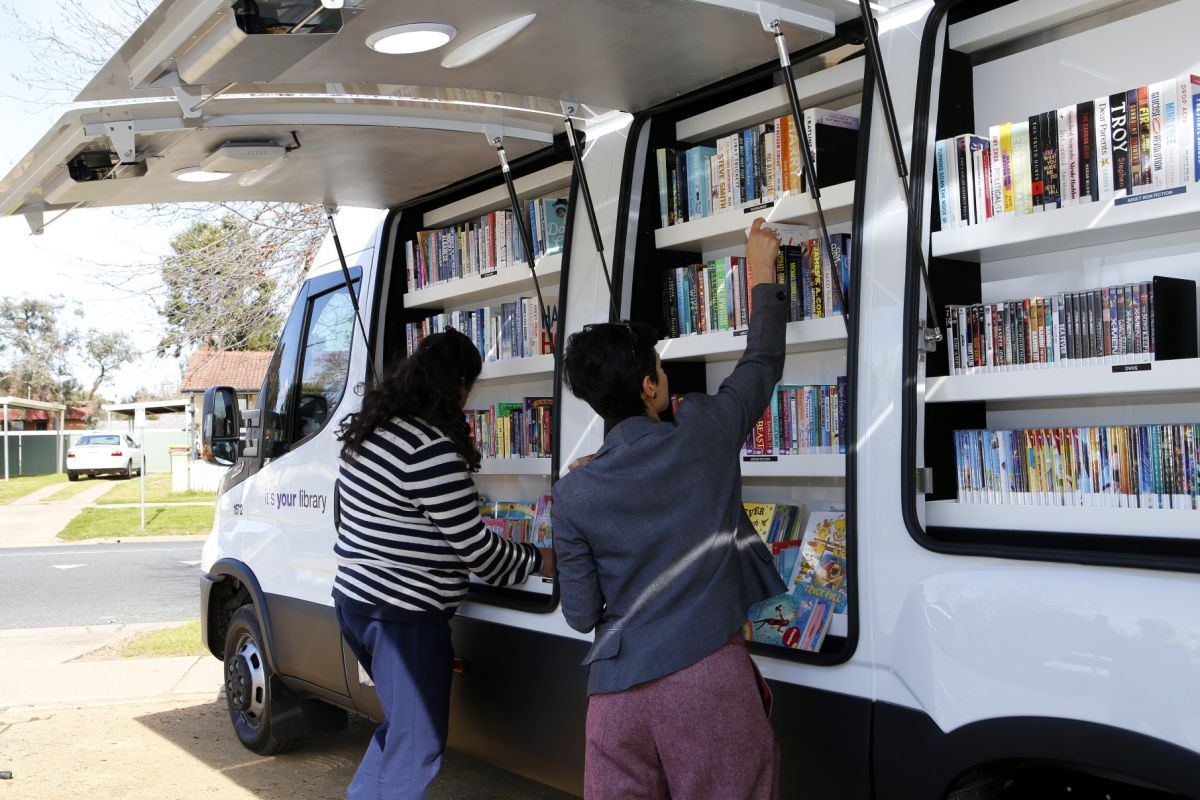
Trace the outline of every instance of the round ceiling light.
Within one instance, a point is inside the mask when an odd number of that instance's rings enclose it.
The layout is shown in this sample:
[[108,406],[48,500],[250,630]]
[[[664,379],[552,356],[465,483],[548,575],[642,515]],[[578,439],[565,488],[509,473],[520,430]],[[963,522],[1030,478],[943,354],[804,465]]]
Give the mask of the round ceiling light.
[[206,171],[197,166],[178,169],[171,172],[172,176],[178,180],[191,183],[201,183],[217,181],[230,177],[231,173],[226,172]]
[[441,63],[443,68],[455,68],[465,66],[489,54],[510,40],[532,23],[537,15],[531,13],[495,27],[463,43],[445,57]]
[[371,34],[366,40],[367,46],[379,53],[388,54],[409,54],[423,52],[439,48],[452,40],[457,33],[456,28],[445,23],[429,22],[421,22],[389,27]]

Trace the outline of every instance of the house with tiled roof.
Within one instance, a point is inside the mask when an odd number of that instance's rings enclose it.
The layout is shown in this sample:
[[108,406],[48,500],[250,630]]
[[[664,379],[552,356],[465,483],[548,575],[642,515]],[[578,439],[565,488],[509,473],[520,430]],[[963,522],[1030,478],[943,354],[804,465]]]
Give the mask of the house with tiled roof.
[[188,412],[192,421],[192,455],[196,455],[195,444],[198,440],[203,408],[203,394],[209,388],[215,386],[228,386],[234,389],[239,398],[242,408],[254,408],[274,351],[248,351],[214,350],[203,347],[193,354],[181,380],[180,393],[190,400]]

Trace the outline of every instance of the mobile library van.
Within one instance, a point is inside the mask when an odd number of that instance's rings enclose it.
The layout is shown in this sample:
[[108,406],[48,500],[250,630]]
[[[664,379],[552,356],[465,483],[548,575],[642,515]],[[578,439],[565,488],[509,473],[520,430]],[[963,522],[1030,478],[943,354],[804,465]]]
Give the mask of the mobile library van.
[[[200,608],[207,648],[225,663],[232,734],[261,754],[344,724],[346,711],[378,714],[374,691],[340,638],[332,607],[337,422],[360,402],[355,387],[409,352],[421,337],[451,324],[475,338],[486,364],[466,409],[485,461],[477,479],[491,528],[508,537],[547,542],[546,501],[567,463],[600,447],[604,425],[561,387],[563,340],[588,322],[627,318],[655,324],[674,391],[713,391],[738,361],[749,317],[743,259],[746,227],[761,215],[787,236],[775,274],[792,302],[783,382],[742,454],[743,497],[790,590],[747,613],[748,647],[773,689],[785,796],[888,798],[1081,796],[1200,798],[1200,486],[1196,287],[1200,250],[1199,81],[1193,41],[1200,0],[922,0],[872,3],[841,0],[510,0],[389,3],[347,0],[164,0],[0,186],[1,211],[25,216],[35,234],[57,214],[122,204],[222,201],[304,202],[329,207],[331,234],[293,304],[255,409],[239,410],[229,392],[210,390],[204,423],[207,456],[228,466],[204,555]],[[571,792],[581,788],[587,637],[565,625],[552,578],[502,590],[478,584],[456,617],[451,745]]]

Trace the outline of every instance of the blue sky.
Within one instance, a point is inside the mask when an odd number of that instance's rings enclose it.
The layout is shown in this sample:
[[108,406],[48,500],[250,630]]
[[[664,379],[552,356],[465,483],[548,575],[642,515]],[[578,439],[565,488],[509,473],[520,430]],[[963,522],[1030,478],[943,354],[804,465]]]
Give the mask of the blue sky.
[[[168,241],[179,226],[172,227],[133,208],[121,210],[89,209],[75,210],[47,227],[44,235],[33,237],[23,217],[0,218],[0,275],[4,276],[0,295],[48,299],[54,294],[83,309],[83,319],[70,315],[64,320],[74,327],[127,331],[146,356],[117,373],[115,380],[101,391],[106,398],[119,399],[140,388],[178,380],[181,366],[175,361],[154,358],[153,349],[161,335],[161,323],[150,299],[145,296],[146,283],[130,285],[124,291],[108,287],[105,282],[129,283],[135,267],[152,263],[169,250]],[[39,56],[19,40],[16,21],[8,14],[0,14],[0,149],[0,172],[6,174],[48,131],[67,106],[48,107],[37,102],[37,93],[27,89],[13,76],[26,73]],[[27,20],[52,21],[58,4],[55,0],[10,0],[9,5]],[[112,13],[112,0],[84,0],[98,17]],[[80,363],[75,371],[84,385],[90,385],[93,373]]]

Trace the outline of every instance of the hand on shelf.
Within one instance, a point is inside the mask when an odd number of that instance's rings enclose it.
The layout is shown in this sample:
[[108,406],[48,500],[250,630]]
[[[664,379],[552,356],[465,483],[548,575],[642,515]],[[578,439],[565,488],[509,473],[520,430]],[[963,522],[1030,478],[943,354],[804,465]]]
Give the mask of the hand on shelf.
[[553,578],[555,575],[555,559],[553,547],[539,547],[538,550],[542,559],[542,565],[536,574],[543,577]]
[[774,229],[763,227],[765,220],[760,216],[753,221],[748,237],[746,255],[749,265],[749,273],[753,286],[775,282],[775,265],[781,242],[780,236]]

